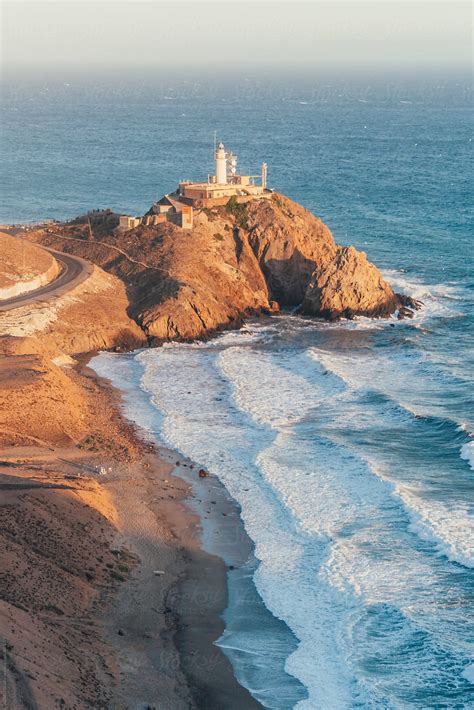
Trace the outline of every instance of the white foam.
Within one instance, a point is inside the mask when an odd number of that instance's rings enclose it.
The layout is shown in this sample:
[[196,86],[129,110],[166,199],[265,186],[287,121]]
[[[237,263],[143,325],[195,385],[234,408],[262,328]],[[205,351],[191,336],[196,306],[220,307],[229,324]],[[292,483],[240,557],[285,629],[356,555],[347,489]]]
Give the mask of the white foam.
[[[297,354],[292,353],[287,356],[281,354],[277,361],[261,351],[247,351],[242,348],[235,347],[224,350],[219,357],[218,364],[227,378],[233,383],[235,391],[235,399],[257,422],[267,424],[275,429],[285,425],[293,424],[299,420],[310,410],[319,406],[322,400],[344,389],[344,385],[336,377],[326,376],[325,369],[310,362],[305,353]],[[252,382],[258,382],[258,387],[248,386]],[[309,372],[310,378],[305,377]]]
[[[446,561],[423,552],[416,545],[406,522],[407,510],[426,540],[433,532],[434,513],[439,516],[439,525],[446,531],[445,510],[426,511],[426,502],[406,486],[393,487],[383,472],[337,442],[338,430],[369,427],[374,411],[357,403],[359,388],[379,377],[372,367],[361,383],[364,368],[314,350],[310,354],[261,347],[272,335],[255,328],[255,332],[225,335],[211,343],[174,346],[142,353],[136,358],[143,387],[159,411],[163,439],[219,477],[241,507],[245,528],[255,543],[255,555],[261,561],[254,580],[265,605],[291,628],[300,642],[297,649],[287,660],[286,669],[308,687],[309,699],[298,703],[298,710],[397,706],[398,693],[409,690],[411,684],[429,687],[451,671],[439,669],[433,661],[438,649],[457,650],[441,621],[457,608],[449,590],[443,594]],[[389,674],[384,660],[381,676],[371,676],[366,667],[368,658],[388,658],[396,641],[401,649],[415,646],[420,633],[429,634],[413,663],[395,659]],[[373,608],[396,615],[396,626],[389,624],[386,636],[369,632]],[[410,416],[389,407],[377,411],[391,427]],[[102,360],[112,371],[116,360]],[[452,526],[447,529],[454,535],[460,531]]]
[[468,462],[470,467],[474,470],[474,441],[470,441],[463,445],[461,449],[460,457]]
[[[324,648],[349,659],[347,667],[351,669],[349,641],[341,630],[350,627],[350,616],[358,616],[355,598],[360,597],[364,605],[390,602],[406,609],[408,618],[425,607],[425,596],[418,593],[420,579],[432,580],[435,587],[438,581],[432,565],[403,538],[404,521],[401,507],[396,531],[388,532],[395,518],[393,498],[401,499],[400,493],[356,458],[339,447],[327,443],[296,438],[288,424],[303,420],[308,411],[316,418],[318,405],[336,398],[333,413],[341,410],[348,426],[364,426],[364,412],[358,410],[354,417],[348,412],[345,388],[340,380],[320,367],[315,368],[305,354],[269,356],[263,352],[246,354],[233,349],[221,353],[219,364],[235,388],[235,398],[241,408],[249,412],[255,421],[266,424],[279,433],[270,446],[258,455],[257,461],[265,478],[302,532],[328,542],[329,557],[319,561],[319,571],[315,577],[320,595],[317,605],[320,622],[327,621],[338,628],[337,642],[327,643]],[[306,628],[286,613],[285,619],[301,640],[300,648],[288,661],[288,668],[306,684],[315,687],[309,671],[312,663],[309,648],[321,639],[310,638],[311,609],[306,608]],[[323,590],[330,590],[333,602],[342,596],[327,617]],[[380,559],[367,551],[374,536],[378,538]],[[357,529],[350,540],[340,537],[341,530]],[[314,556],[308,560],[316,570],[318,565]],[[399,418],[397,413],[389,412],[391,418]],[[257,381],[259,386],[255,390],[250,384]],[[462,524],[456,532],[462,533]]]
[[474,512],[472,504],[458,502],[454,503],[444,503],[415,494],[400,486],[396,490],[411,518],[411,529],[417,533],[421,538],[435,544],[436,548],[449,559],[469,568],[474,568]]
[[465,667],[462,673],[463,678],[464,678],[474,685],[474,663]]
[[[261,453],[257,459],[261,467],[272,472],[267,478],[280,493],[286,489],[285,505],[291,509],[293,518],[307,531],[331,537],[336,529],[354,518],[356,510],[373,518],[387,502],[387,496],[396,497],[409,514],[412,530],[416,530],[424,539],[434,542],[449,558],[469,566],[473,563],[470,539],[474,539],[473,522],[468,505],[457,503],[442,504],[434,500],[421,497],[406,486],[395,486],[381,470],[373,465],[368,471],[367,465],[335,446],[311,442],[311,450],[305,450],[305,441],[291,442],[291,435],[281,426],[298,420],[310,409],[316,408],[323,398],[336,400],[330,411],[332,420],[328,426],[336,428],[364,428],[369,426],[374,414],[366,404],[362,409],[351,404],[336,377],[322,377],[324,370],[312,370],[305,354],[294,356],[286,362],[280,356],[278,365],[261,352],[246,359],[243,353],[234,349],[223,353],[219,359],[222,369],[234,384],[236,401],[251,414],[256,421],[265,422],[280,431],[271,448]],[[377,416],[385,418],[385,427],[396,426],[410,418],[387,407],[385,411],[379,407]],[[248,384],[259,376],[259,386],[257,391]],[[300,487],[293,485],[300,475],[304,483]],[[276,391],[274,384],[284,381],[284,385]],[[281,410],[291,412],[290,416],[284,417]],[[303,461],[302,469],[298,469],[297,460]],[[295,447],[300,451],[295,462]],[[344,481],[333,489],[342,476]],[[300,372],[311,378],[311,383]],[[324,471],[319,470],[324,460]],[[318,463],[307,464],[315,459]],[[366,502],[371,501],[373,509]],[[317,490],[311,491],[314,484]]]
[[427,284],[413,276],[409,278],[401,272],[396,270],[387,269],[382,272],[383,276],[390,284],[394,290],[405,295],[408,295],[418,300],[429,299],[449,299],[454,301],[458,301],[462,300],[462,288],[455,284]]
[[[435,416],[444,414],[443,403],[439,401],[440,381],[437,373],[423,371],[421,361],[401,355],[395,362],[387,356],[373,356],[363,353],[347,355],[330,354],[312,347],[310,355],[338,376],[354,390],[373,389],[390,396],[407,410],[416,415]],[[464,501],[451,498],[441,501],[431,496],[424,495],[422,490],[416,491],[391,479],[389,471],[384,471],[380,465],[369,458],[373,471],[384,479],[393,483],[393,495],[401,501],[410,518],[412,530],[424,540],[434,543],[439,551],[450,559],[468,567],[474,567],[474,519],[472,506]],[[378,405],[376,412],[372,412],[366,404],[360,416],[364,425],[364,416],[377,416],[379,420],[384,416],[388,425],[391,418],[395,423],[396,412]],[[470,443],[462,447],[461,456],[471,462],[474,450]],[[404,370],[408,374],[419,370],[426,376],[407,381],[402,374]],[[397,416],[403,418],[401,411]],[[336,410],[335,417],[340,417]]]
[[[354,391],[369,390],[376,391],[391,398],[394,402],[416,416],[447,418],[447,411],[449,404],[441,395],[444,387],[450,390],[455,386],[464,389],[465,383],[441,369],[427,359],[423,353],[413,351],[399,352],[378,352],[371,349],[359,349],[344,353],[340,352],[336,353],[313,347],[309,349],[310,356],[332,373],[336,375]],[[452,416],[453,424],[457,418],[457,413],[453,412]]]
[[[253,425],[226,398],[224,377],[217,365],[214,348],[201,349],[198,363],[190,349],[183,348],[143,354],[138,357],[145,368],[143,384],[151,393],[155,403],[165,416],[163,434],[169,443],[208,468],[210,472],[219,476],[231,494],[241,505],[244,524],[255,545],[255,556],[261,561],[255,579],[258,590],[268,607],[279,618],[284,619],[301,641],[295,657],[288,661],[287,670],[297,676],[309,689],[310,701],[298,704],[303,708],[350,707],[354,696],[352,689],[354,680],[337,649],[337,625],[334,613],[336,602],[333,589],[314,591],[314,571],[305,564],[307,558],[306,543],[285,508],[278,503],[256,463],[259,453],[271,447],[275,434],[270,429]],[[265,413],[284,428],[296,413],[284,412],[273,397],[276,414],[268,408]],[[308,397],[308,386],[300,382],[300,405],[316,404],[316,397]],[[322,629],[317,623],[308,627],[307,620],[327,613],[327,622]],[[319,666],[314,664],[314,647],[321,648]],[[239,348],[230,348],[239,351],[240,359],[245,353]],[[249,357],[253,357],[253,351],[248,350]]]
[[149,405],[149,396],[142,391],[140,385],[143,369],[137,357],[130,355],[120,355],[107,352],[102,352],[90,361],[90,365],[100,376],[111,380],[115,386],[121,390],[123,399],[126,416],[140,427],[145,436],[149,435],[150,440],[160,439],[162,423],[162,418],[158,410]]
[[463,298],[463,290],[458,284],[427,284],[413,276],[409,278],[398,271],[389,269],[381,271],[384,277],[396,293],[400,293],[411,297],[423,303],[421,310],[415,311],[414,320],[415,325],[419,322],[423,323],[433,317],[452,317],[461,313]]

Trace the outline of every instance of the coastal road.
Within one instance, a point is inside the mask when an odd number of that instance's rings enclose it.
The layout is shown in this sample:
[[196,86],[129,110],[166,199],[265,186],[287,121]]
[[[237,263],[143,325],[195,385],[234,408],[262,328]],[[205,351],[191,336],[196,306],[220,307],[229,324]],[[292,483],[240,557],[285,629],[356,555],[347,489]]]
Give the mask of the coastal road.
[[45,246],[35,245],[50,252],[56,259],[61,267],[61,271],[58,277],[53,281],[39,288],[11,298],[0,301],[0,313],[28,305],[33,305],[51,300],[63,295],[87,279],[92,273],[94,266],[90,263],[79,257],[70,255]]

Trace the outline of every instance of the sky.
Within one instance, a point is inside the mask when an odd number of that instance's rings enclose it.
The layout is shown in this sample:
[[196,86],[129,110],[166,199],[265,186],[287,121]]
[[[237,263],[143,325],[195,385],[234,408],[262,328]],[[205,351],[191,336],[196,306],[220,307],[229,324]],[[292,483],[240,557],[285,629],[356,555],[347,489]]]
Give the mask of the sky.
[[379,68],[421,68],[466,69],[470,66],[472,36],[471,5],[467,2],[424,0],[373,0],[369,2],[357,0],[308,0],[304,2],[272,0],[219,0],[204,3],[200,0],[149,1],[83,0],[2,0],[2,43],[1,60],[3,73],[75,70],[85,73],[96,70],[168,69],[182,67],[216,72],[230,65],[246,67],[275,67],[301,65],[306,67]]

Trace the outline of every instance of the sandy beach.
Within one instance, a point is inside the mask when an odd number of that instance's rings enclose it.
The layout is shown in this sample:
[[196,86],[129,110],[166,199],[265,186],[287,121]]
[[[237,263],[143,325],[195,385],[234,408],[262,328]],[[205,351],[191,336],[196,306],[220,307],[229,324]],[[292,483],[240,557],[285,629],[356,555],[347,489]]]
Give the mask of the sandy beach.
[[[54,421],[44,428],[46,441],[34,435],[43,414],[42,400],[53,394],[49,386],[44,390],[45,374],[36,358],[22,356],[2,359],[0,397],[12,407],[19,405],[18,392],[30,394],[28,419],[10,417],[10,428],[1,421],[2,447],[0,470],[2,529],[1,634],[5,641],[6,670],[2,702],[6,707],[221,708],[260,707],[236,681],[230,663],[214,642],[224,630],[221,615],[227,604],[226,566],[222,559],[202,551],[200,518],[189,504],[193,499],[190,484],[174,473],[194,474],[203,490],[219,485],[211,477],[200,480],[197,469],[169,450],[156,448],[121,416],[119,393],[87,366],[90,354],[73,367],[67,367],[67,377],[84,398],[68,422],[68,437]],[[228,525],[241,526],[237,512],[223,496],[212,506]],[[234,536],[237,554],[245,557],[244,537],[238,531]],[[83,418],[88,421],[88,435],[84,437]],[[22,420],[29,430],[20,433]]]
[[[226,566],[222,558],[206,553],[202,547],[200,516],[196,514],[196,502],[203,515],[206,507],[205,492],[222,484],[210,477],[200,480],[197,466],[170,450],[143,443],[141,460],[132,469],[116,470],[107,475],[103,485],[110,495],[118,514],[116,546],[131,549],[140,559],[130,578],[122,586],[105,616],[107,635],[116,650],[120,676],[120,700],[128,707],[162,706],[181,708],[255,708],[260,706],[235,680],[230,662],[214,643],[225,628],[220,617],[227,603]],[[246,537],[236,508],[221,494],[214,513],[223,517],[234,527],[234,554],[247,558]],[[203,497],[198,500],[182,476],[191,473]],[[102,387],[112,388],[109,382],[93,375]],[[118,397],[117,390],[110,390]]]

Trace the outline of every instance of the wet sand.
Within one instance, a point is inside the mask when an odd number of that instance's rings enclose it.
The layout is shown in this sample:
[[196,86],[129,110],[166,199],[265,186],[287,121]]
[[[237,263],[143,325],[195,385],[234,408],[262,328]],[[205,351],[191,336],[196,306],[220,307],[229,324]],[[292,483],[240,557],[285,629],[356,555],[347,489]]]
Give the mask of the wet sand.
[[[159,448],[156,453],[146,454],[138,472],[110,475],[104,485],[110,494],[118,513],[116,545],[125,547],[137,555],[140,561],[129,580],[123,584],[105,616],[105,624],[108,639],[115,646],[120,672],[120,698],[127,707],[152,707],[220,709],[256,708],[261,707],[236,680],[230,663],[221,650],[212,643],[222,634],[224,626],[221,616],[227,605],[226,565],[221,558],[207,553],[201,547],[201,520],[189,508],[190,486],[172,473],[180,469],[177,454]],[[220,506],[216,513],[226,518],[236,514],[228,507]],[[181,673],[186,678],[186,686],[179,681]],[[242,525],[237,517],[232,524]]]
[[[141,449],[140,459],[131,467],[115,467],[103,477],[101,483],[107,491],[117,513],[115,549],[125,548],[139,559],[129,578],[120,587],[104,616],[105,637],[114,646],[120,679],[118,701],[131,708],[162,707],[242,710],[261,707],[236,680],[229,660],[214,642],[222,634],[224,626],[221,616],[227,605],[227,567],[222,558],[205,552],[202,545],[201,519],[191,508],[193,494],[190,483],[178,476],[185,470],[195,476],[201,486],[222,486],[214,478],[199,479],[198,468],[172,451],[151,444],[146,433],[135,428],[136,442]],[[236,555],[245,561],[250,550],[250,542],[244,532],[237,509],[222,495],[215,512],[235,528]],[[83,371],[108,391],[117,408],[121,408],[121,395],[107,380],[98,376],[87,364],[89,356],[82,363]]]

